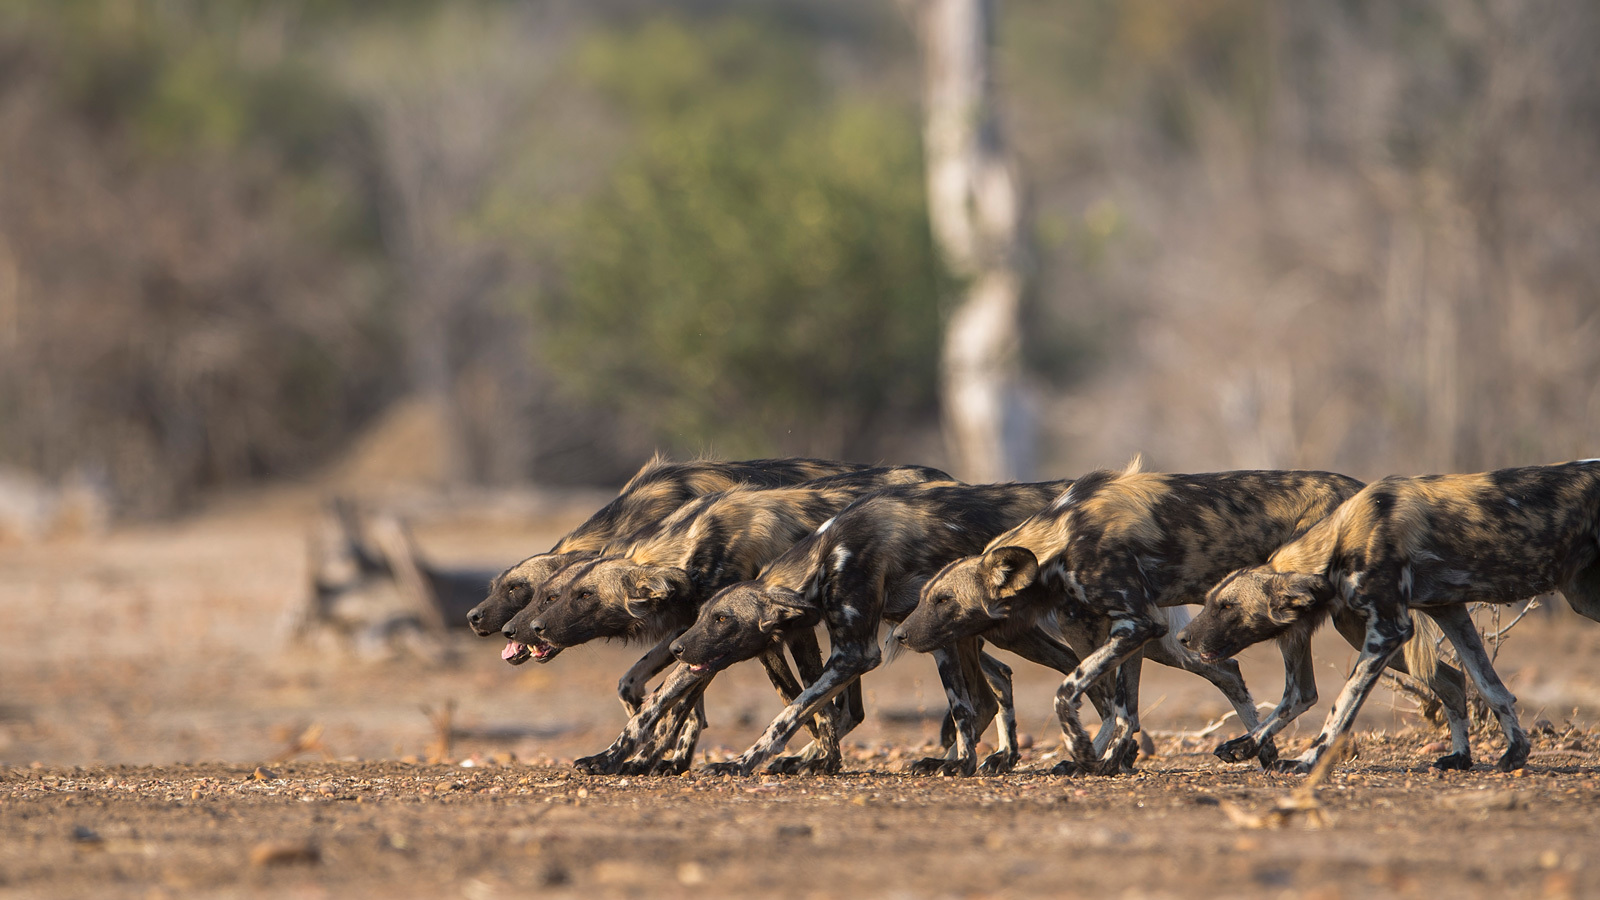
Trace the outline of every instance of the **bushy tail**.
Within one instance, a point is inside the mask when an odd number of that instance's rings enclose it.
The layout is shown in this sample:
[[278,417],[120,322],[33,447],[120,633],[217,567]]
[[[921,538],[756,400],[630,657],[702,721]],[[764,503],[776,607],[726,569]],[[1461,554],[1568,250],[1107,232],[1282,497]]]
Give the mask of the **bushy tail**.
[[1163,617],[1168,629],[1166,633],[1160,640],[1166,647],[1172,658],[1181,658],[1184,654],[1189,652],[1178,642],[1178,633],[1194,618],[1189,606],[1176,606],[1163,608],[1158,611]]
[[1412,612],[1413,635],[1403,649],[1405,663],[1409,674],[1426,684],[1433,681],[1440,662],[1438,654],[1439,641],[1444,635],[1432,618],[1426,615]]

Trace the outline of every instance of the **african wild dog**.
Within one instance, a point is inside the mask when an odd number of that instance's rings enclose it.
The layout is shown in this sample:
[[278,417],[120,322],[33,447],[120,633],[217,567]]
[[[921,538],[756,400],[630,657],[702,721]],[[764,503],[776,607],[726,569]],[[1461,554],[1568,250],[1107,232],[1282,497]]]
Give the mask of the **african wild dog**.
[[[1304,531],[1360,488],[1359,482],[1333,473],[1252,471],[1191,475],[1144,473],[1136,460],[1122,472],[1098,471],[1079,479],[1044,511],[990,541],[982,554],[952,562],[925,585],[916,609],[898,629],[897,638],[914,650],[928,650],[962,637],[1008,635],[1053,614],[1060,620],[1086,617],[1107,619],[1106,639],[1059,687],[1054,705],[1074,758],[1070,767],[1101,774],[1121,771],[1138,730],[1137,703],[1138,652],[1168,631],[1161,608],[1200,601],[1207,589],[1232,568],[1266,559],[1273,550]],[[1078,720],[1078,706],[1087,687],[1118,668],[1115,736],[1110,754],[1099,754]],[[1223,692],[1250,732],[1257,727],[1256,710],[1234,662],[1207,663],[1185,650],[1176,663],[1207,678]],[[1217,754],[1228,761],[1248,758],[1233,740],[1218,747]],[[1258,752],[1272,754],[1270,740]],[[1150,650],[1179,650],[1155,644]]]
[[[624,485],[617,497],[561,539],[548,552],[534,555],[507,569],[491,582],[488,597],[468,613],[468,624],[480,637],[498,633],[512,617],[528,604],[539,587],[554,572],[575,561],[595,557],[608,542],[629,537],[656,524],[694,497],[726,490],[741,484],[769,487],[789,486],[822,477],[868,469],[868,465],[802,458],[761,459],[744,461],[697,460],[675,464],[657,453]],[[525,648],[507,647],[503,655],[515,664],[526,661]]]
[[1190,647],[1211,657],[1227,656],[1257,642],[1291,630],[1310,631],[1341,602],[1366,618],[1365,643],[1349,678],[1312,747],[1298,759],[1281,761],[1282,770],[1308,772],[1339,734],[1348,730],[1385,664],[1413,634],[1410,610],[1421,610],[1438,623],[1499,720],[1509,745],[1496,766],[1507,772],[1523,766],[1530,749],[1517,720],[1513,697],[1496,675],[1465,605],[1472,602],[1506,603],[1559,589],[1577,613],[1600,621],[1600,459],[1556,465],[1514,468],[1479,474],[1384,478],[1371,484],[1298,539],[1216,585],[1184,636]]
[[[927,484],[887,490],[861,499],[772,562],[757,579],[726,587],[703,607],[697,621],[673,646],[673,653],[687,665],[651,702],[670,702],[673,690],[685,690],[794,631],[809,632],[819,623],[826,626],[832,650],[824,670],[774,721],[758,741],[736,760],[711,766],[711,771],[749,775],[773,758],[803,722],[881,661],[877,638],[881,621],[898,621],[913,607],[921,584],[945,562],[980,549],[989,538],[1038,511],[1071,482],[1059,481],[1041,484]],[[971,775],[977,768],[975,737],[995,710],[995,702],[982,687],[991,683],[1004,706],[998,750],[983,762],[982,770],[992,775],[1007,771],[1017,763],[1014,714],[1010,707],[1009,670],[978,654],[981,642],[969,640],[962,646],[938,649],[940,674],[949,696],[956,732],[950,756],[920,761],[913,770]],[[1069,649],[1042,631],[999,645],[1068,672],[1079,662]],[[818,769],[835,772],[839,764],[837,747],[829,747],[829,757],[815,761]]]
[[[693,500],[667,518],[655,532],[608,555],[575,566],[555,603],[521,612],[503,629],[510,640],[528,645],[535,659],[548,660],[566,647],[598,638],[661,638],[664,644],[693,622],[698,606],[722,585],[753,577],[762,565],[785,550],[854,499],[885,486],[929,479],[949,480],[943,472],[923,467],[891,467],[820,479],[797,487],[764,489],[739,488]],[[803,677],[813,678],[819,666],[814,634],[796,635],[789,646]],[[800,690],[776,646],[762,658],[770,676],[786,697]],[[693,725],[679,737],[676,767],[685,766],[699,731]],[[642,662],[670,663],[670,658],[654,650]],[[581,767],[596,767],[595,758],[579,761]]]
[[[1412,618],[1417,631],[1413,639],[1406,642],[1403,651],[1390,659],[1388,665],[1395,670],[1415,676],[1437,696],[1451,737],[1450,753],[1432,762],[1432,768],[1469,770],[1472,766],[1469,738],[1469,722],[1464,677],[1461,671],[1437,659],[1437,639],[1444,637],[1432,620]],[[1252,732],[1234,742],[1246,755],[1266,742],[1315,704],[1318,698],[1310,640],[1320,620],[1305,627],[1290,628],[1279,633],[1276,638],[1285,666],[1285,689],[1278,705]],[[1364,645],[1364,617],[1336,598],[1330,613],[1337,632],[1357,651]],[[1202,659],[1215,663],[1224,658],[1209,652],[1199,652]],[[1170,635],[1187,648],[1188,628],[1183,634]],[[1264,766],[1275,764],[1275,756],[1268,754],[1261,757]]]

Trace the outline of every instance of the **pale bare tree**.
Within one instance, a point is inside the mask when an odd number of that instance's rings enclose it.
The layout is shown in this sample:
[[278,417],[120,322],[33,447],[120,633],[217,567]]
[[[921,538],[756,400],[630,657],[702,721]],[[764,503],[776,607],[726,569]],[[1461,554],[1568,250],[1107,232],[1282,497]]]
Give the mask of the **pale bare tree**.
[[957,473],[976,482],[1028,477],[1032,468],[1033,426],[1022,392],[1019,314],[1025,283],[1022,240],[1023,205],[1016,172],[1006,153],[998,123],[991,62],[995,9],[990,0],[905,0],[917,28],[924,61],[925,146],[929,213],[934,237],[950,269],[961,280],[963,295],[947,322],[941,364],[944,426]]
[[[484,10],[447,7],[424,27],[369,28],[339,49],[331,65],[363,107],[373,141],[383,242],[398,275],[399,309],[407,343],[412,391],[438,414],[446,480],[457,481],[526,470],[526,459],[484,460],[470,438],[486,429],[481,411],[471,408],[469,369],[484,352],[483,341],[500,333],[491,294],[499,276],[501,249],[475,222],[523,122],[519,115],[550,70],[555,56],[536,16],[509,9]],[[529,443],[507,416],[492,416],[496,440],[484,443],[492,454],[516,453]],[[523,347],[497,358],[499,370],[516,367]]]

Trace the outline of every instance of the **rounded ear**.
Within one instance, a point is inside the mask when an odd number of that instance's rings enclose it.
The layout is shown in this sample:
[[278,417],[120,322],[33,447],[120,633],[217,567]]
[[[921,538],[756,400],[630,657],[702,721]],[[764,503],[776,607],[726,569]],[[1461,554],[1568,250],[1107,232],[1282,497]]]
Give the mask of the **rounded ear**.
[[1017,546],[1006,546],[989,551],[982,558],[979,568],[980,577],[990,597],[1003,600],[1013,596],[1037,581],[1039,570],[1038,563],[1034,553],[1026,548]]
[[652,565],[643,565],[630,568],[624,574],[622,579],[625,592],[630,601],[635,599],[653,602],[661,602],[671,598],[675,590],[683,580],[682,570],[671,567]]
[[772,591],[762,598],[757,624],[758,630],[763,634],[775,634],[802,618],[808,610],[802,601],[800,595],[784,591]]
[[1280,573],[1274,575],[1268,585],[1269,602],[1274,613],[1287,613],[1302,614],[1325,606],[1333,601],[1334,591],[1332,583],[1325,575],[1318,573]]
[[652,606],[667,602],[687,588],[687,582],[684,571],[675,567],[652,565],[632,567],[625,571],[621,578],[625,596],[624,604],[629,616],[642,619],[647,617]]

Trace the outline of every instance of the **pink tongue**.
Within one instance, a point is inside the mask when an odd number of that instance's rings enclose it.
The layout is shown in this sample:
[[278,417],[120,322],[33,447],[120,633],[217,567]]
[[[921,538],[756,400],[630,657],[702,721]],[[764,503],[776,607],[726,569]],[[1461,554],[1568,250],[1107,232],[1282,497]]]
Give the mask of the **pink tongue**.
[[526,646],[522,643],[514,641],[510,641],[502,651],[502,659],[509,660],[521,654],[526,650]]

